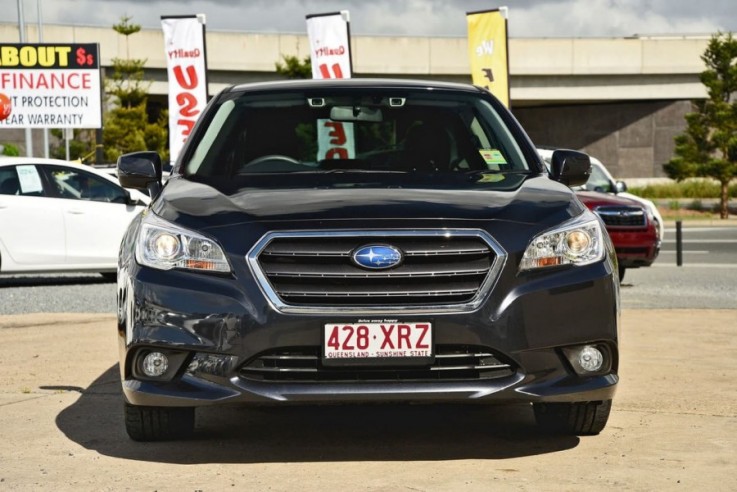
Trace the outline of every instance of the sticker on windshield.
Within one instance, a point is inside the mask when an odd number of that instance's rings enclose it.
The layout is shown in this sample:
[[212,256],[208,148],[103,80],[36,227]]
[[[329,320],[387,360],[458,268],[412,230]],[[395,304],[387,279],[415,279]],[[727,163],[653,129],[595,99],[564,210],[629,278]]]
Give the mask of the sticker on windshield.
[[479,180],[477,181],[480,183],[491,183],[503,181],[505,178],[504,174],[483,174]]
[[499,150],[495,149],[479,149],[480,154],[486,163],[490,168],[498,168],[499,165],[507,164],[507,162],[503,155]]
[[23,194],[42,192],[42,184],[37,170],[34,165],[20,165],[16,167],[21,192]]

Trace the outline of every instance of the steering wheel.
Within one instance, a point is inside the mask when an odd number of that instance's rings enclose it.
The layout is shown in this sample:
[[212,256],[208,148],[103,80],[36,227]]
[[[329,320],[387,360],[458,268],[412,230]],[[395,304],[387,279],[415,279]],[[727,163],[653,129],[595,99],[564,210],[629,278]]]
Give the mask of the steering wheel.
[[465,156],[459,156],[451,160],[449,164],[449,169],[452,171],[461,172],[465,172],[471,170],[471,169],[467,161],[466,166],[462,168],[461,164],[466,160]]
[[299,161],[291,157],[285,155],[275,154],[271,154],[258,157],[250,161],[241,167],[245,168],[259,164],[266,161],[275,160],[285,161],[294,164],[299,164]]

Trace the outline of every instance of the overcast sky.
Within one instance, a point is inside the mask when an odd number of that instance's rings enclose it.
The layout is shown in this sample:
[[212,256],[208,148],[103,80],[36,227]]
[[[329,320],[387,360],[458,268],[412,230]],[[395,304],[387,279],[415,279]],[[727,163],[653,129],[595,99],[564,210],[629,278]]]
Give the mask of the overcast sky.
[[[510,10],[509,28],[511,37],[617,37],[639,35],[711,34],[717,31],[737,31],[737,0],[510,0],[498,3],[487,0],[189,0],[40,0],[43,22],[50,23],[108,26],[114,24],[124,15],[132,16],[134,22],[147,27],[160,28],[160,15],[178,15],[206,13],[208,30],[228,30],[258,32],[305,32],[304,15],[342,10],[350,10],[352,34],[364,35],[443,36],[466,36],[465,12],[495,8],[506,4]],[[17,0],[0,0],[0,22],[17,22]],[[26,22],[36,23],[38,0],[23,0]]]

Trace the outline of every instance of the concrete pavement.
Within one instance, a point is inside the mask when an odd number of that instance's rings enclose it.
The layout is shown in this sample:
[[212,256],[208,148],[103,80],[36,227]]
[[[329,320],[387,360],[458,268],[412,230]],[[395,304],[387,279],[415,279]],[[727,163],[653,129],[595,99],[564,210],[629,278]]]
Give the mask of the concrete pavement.
[[268,490],[537,490],[619,489],[632,490],[737,490],[737,372],[737,310],[628,310],[623,312],[621,382],[608,427],[600,436],[582,438],[541,436],[534,429],[531,409],[524,407],[436,406],[381,406],[256,409],[230,408],[208,409],[198,414],[198,434],[193,442],[136,444],[125,437],[122,422],[114,317],[110,315],[64,314],[0,315],[0,489],[17,490]]

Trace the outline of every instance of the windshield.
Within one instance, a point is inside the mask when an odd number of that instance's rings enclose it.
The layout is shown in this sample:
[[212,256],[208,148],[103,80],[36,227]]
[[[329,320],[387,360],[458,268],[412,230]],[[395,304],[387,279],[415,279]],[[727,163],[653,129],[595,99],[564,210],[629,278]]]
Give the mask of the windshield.
[[392,93],[382,92],[360,95],[353,92],[295,92],[264,95],[233,94],[215,108],[216,112],[183,167],[183,175],[205,181],[231,179],[257,186],[278,181],[284,183],[310,175],[356,174],[371,175],[371,182],[432,183],[455,182],[467,185],[501,182],[498,175],[530,173],[530,169],[518,144],[500,116],[490,103],[478,95],[406,90]]

